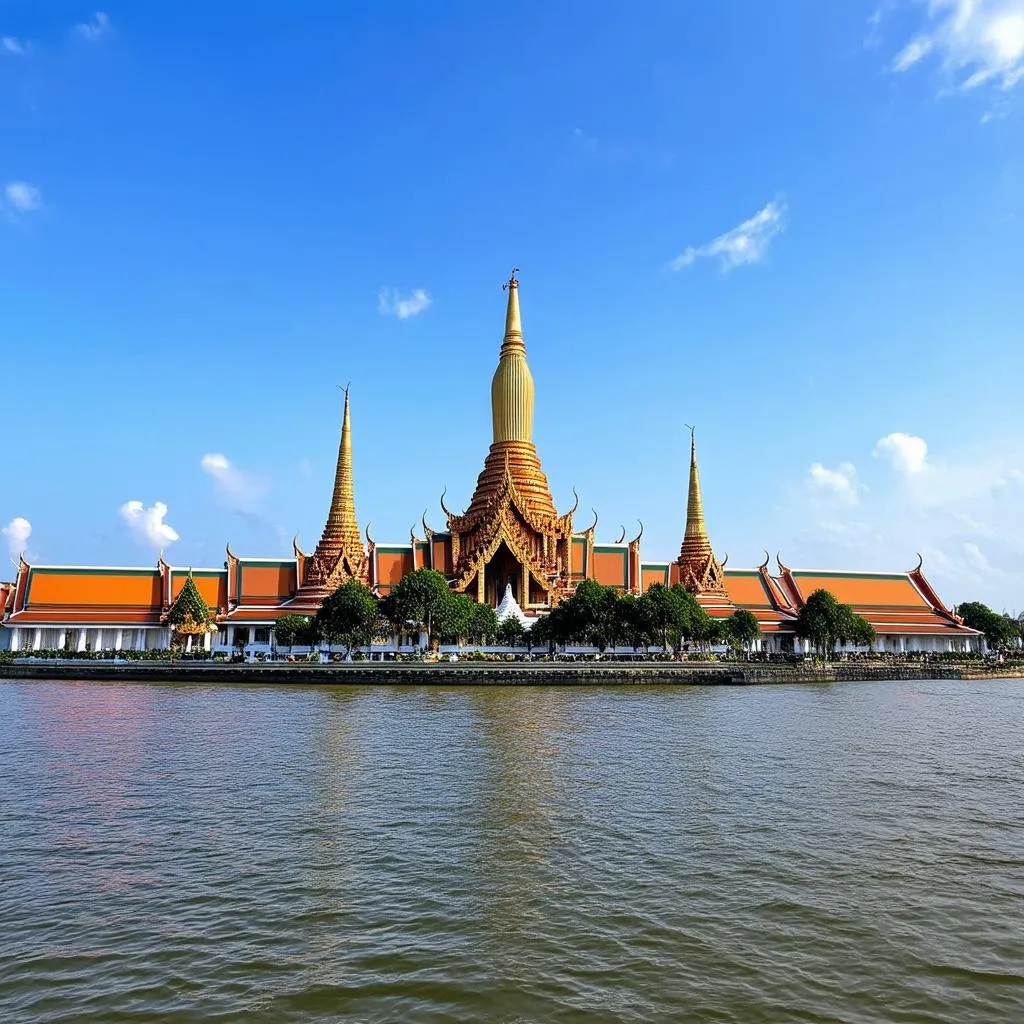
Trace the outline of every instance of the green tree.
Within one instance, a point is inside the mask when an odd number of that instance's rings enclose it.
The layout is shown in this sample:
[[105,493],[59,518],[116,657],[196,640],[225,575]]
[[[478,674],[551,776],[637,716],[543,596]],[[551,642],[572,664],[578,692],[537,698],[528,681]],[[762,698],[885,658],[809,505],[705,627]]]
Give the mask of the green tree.
[[274,623],[274,635],[279,646],[284,646],[290,649],[296,644],[305,645],[306,639],[310,634],[310,618],[299,614],[290,614],[281,617]]
[[752,644],[760,635],[761,631],[758,621],[755,615],[747,609],[737,609],[726,622],[730,641],[737,648],[749,652]]
[[440,603],[434,611],[433,626],[439,642],[447,644],[460,644],[465,641],[468,635],[476,603],[465,594],[448,592],[445,600]]
[[839,639],[840,620],[839,603],[831,593],[823,589],[818,589],[810,595],[800,610],[794,628],[795,634],[802,639],[808,640],[822,657],[830,658]]
[[680,585],[676,583],[672,589],[682,604],[682,625],[681,632],[683,639],[695,644],[700,648],[706,650],[722,639],[722,630],[719,625],[700,604],[696,597]]
[[498,623],[497,632],[497,640],[500,645],[514,647],[522,645],[526,634],[526,630],[523,624],[517,616],[509,615]]
[[1017,622],[1008,615],[997,613],[982,602],[967,602],[958,606],[957,612],[967,626],[983,633],[990,649],[997,651],[1004,651],[1014,646],[1020,635]]
[[428,637],[428,644],[434,641],[434,617],[440,611],[442,613],[451,593],[446,577],[438,571],[429,569],[420,569],[404,576],[392,591],[395,615],[400,615],[403,621],[414,623],[424,629]]
[[206,625],[211,621],[211,614],[208,606],[200,594],[190,571],[182,588],[169,610],[167,618],[168,623],[175,626],[191,624]]
[[649,605],[630,593],[622,593],[614,606],[614,643],[629,645],[635,650],[652,642],[657,636],[649,616]]
[[840,641],[845,644],[849,644],[860,647],[872,647],[877,639],[877,635],[873,626],[865,618],[854,612],[850,606],[839,604],[837,608],[837,625],[836,630]]
[[678,589],[665,587],[661,584],[654,584],[639,598],[639,603],[643,606],[640,612],[654,637],[660,639],[666,651],[674,651],[678,649],[686,622],[686,607]]
[[383,622],[389,629],[397,645],[400,641],[401,635],[406,629],[407,621],[402,610],[398,605],[393,592],[382,597],[379,601],[379,611]]
[[382,622],[377,598],[367,586],[358,580],[349,580],[327,597],[316,616],[317,633],[332,644],[343,643],[349,653],[356,647],[370,643],[378,634]]
[[495,609],[488,604],[473,602],[472,610],[467,628],[466,637],[467,641],[474,644],[485,645],[493,641],[498,632],[498,622]]

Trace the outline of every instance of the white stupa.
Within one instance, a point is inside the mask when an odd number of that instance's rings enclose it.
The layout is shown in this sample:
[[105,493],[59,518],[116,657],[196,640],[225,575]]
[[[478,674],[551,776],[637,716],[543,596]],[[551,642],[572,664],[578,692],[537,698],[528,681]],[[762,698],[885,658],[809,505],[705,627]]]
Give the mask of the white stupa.
[[522,623],[524,627],[528,627],[530,623],[530,619],[523,611],[516,600],[512,590],[511,584],[507,584],[505,592],[501,601],[496,610],[496,615],[499,622],[511,617],[517,618]]

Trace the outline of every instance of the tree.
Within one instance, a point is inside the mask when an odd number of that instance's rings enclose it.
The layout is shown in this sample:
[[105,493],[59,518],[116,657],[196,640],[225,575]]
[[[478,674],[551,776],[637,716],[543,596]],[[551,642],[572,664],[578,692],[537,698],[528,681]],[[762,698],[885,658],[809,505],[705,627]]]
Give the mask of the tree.
[[749,652],[753,641],[757,639],[761,632],[757,617],[747,609],[738,609],[726,622],[730,640],[737,647]]
[[474,602],[468,624],[466,635],[467,641],[474,644],[483,645],[490,643],[498,633],[498,622],[495,609],[488,604]]
[[839,603],[831,593],[823,589],[818,589],[812,593],[799,611],[794,629],[796,636],[808,640],[823,657],[830,658],[839,637]]
[[614,640],[615,644],[624,643],[635,650],[650,643],[657,635],[653,628],[649,615],[649,606],[631,593],[622,593],[614,606]]
[[646,622],[653,636],[660,639],[666,651],[675,651],[680,643],[685,623],[685,609],[683,600],[677,588],[668,588],[660,584],[654,584],[639,598],[639,603],[643,606],[639,613]]
[[433,624],[434,630],[440,642],[448,644],[460,644],[467,638],[476,603],[465,594],[447,592],[445,599],[434,611]]
[[393,593],[389,593],[380,599],[378,607],[382,620],[382,624],[387,624],[396,642],[396,647],[400,640],[401,634],[405,630],[407,621],[404,614],[396,601]]
[[296,644],[305,645],[310,636],[310,619],[306,616],[294,613],[280,617],[274,624],[274,635],[279,646],[284,646],[290,649]]
[[810,595],[798,615],[795,625],[795,635],[811,642],[819,654],[829,659],[839,642],[871,647],[876,639],[876,631],[868,621],[854,612],[850,606],[841,604],[830,592],[819,588]]
[[672,589],[677,595],[682,605],[682,619],[681,634],[684,639],[706,650],[722,639],[722,632],[717,621],[713,619],[698,601],[696,597],[679,584],[675,584]]
[[981,602],[967,602],[958,606],[957,612],[969,628],[978,630],[985,635],[986,642],[991,650],[1002,651],[1014,646],[1020,635],[1017,621],[1007,615],[996,612]]
[[173,626],[201,626],[208,625],[212,619],[209,608],[200,594],[190,571],[182,588],[169,610],[166,621]]
[[614,617],[617,592],[589,578],[579,583],[573,595],[563,601],[551,614],[558,613],[548,626],[548,638],[551,642],[564,643],[574,642],[596,646],[603,650],[613,639],[615,627]]
[[316,617],[317,632],[330,643],[342,643],[350,654],[354,647],[370,643],[378,633],[381,621],[378,600],[365,584],[355,579],[346,582],[325,599]]
[[519,646],[524,642],[526,630],[523,624],[517,616],[511,615],[503,619],[498,623],[497,638],[499,645],[512,647]]
[[840,641],[860,647],[872,647],[878,636],[873,626],[865,618],[854,612],[850,606],[839,604],[837,608],[837,631]]
[[403,576],[392,592],[394,606],[393,613],[401,616],[403,621],[412,622],[423,628],[428,636],[428,643],[432,643],[434,638],[434,617],[444,607],[451,593],[446,577],[438,571],[429,569],[420,569]]

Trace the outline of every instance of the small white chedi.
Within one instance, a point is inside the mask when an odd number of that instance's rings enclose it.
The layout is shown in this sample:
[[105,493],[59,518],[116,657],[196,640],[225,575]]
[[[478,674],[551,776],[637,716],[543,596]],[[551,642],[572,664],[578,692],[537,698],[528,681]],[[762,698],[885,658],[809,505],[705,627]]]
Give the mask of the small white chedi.
[[526,628],[530,622],[530,619],[523,611],[516,600],[512,590],[511,584],[507,584],[503,597],[496,610],[496,615],[499,622],[511,617],[517,618]]

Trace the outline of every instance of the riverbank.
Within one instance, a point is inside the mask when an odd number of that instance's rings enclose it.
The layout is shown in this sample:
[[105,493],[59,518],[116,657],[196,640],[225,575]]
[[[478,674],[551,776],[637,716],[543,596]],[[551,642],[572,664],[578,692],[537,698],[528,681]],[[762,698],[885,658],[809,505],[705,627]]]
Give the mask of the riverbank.
[[232,664],[201,662],[137,662],[103,663],[84,661],[46,661],[0,665],[0,677],[11,679],[35,679],[87,681],[166,682],[370,685],[757,685],[885,680],[964,680],[1024,678],[1024,668],[981,664],[975,662],[930,664],[843,662],[826,665],[804,664],[673,662],[497,662],[384,663],[368,662],[320,664]]

